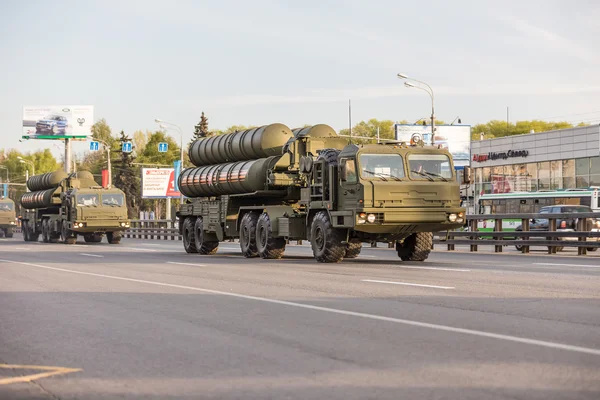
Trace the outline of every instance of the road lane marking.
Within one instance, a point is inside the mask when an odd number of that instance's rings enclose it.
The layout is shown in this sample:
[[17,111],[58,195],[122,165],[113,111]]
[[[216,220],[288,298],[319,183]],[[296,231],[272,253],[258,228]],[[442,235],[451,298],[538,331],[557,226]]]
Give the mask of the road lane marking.
[[193,266],[198,266],[203,267],[207,265],[205,264],[199,264],[189,263],[173,262],[169,262],[171,261],[165,263],[170,264],[178,265]]
[[154,249],[143,248],[129,247],[124,247],[124,248],[138,251],[142,251],[155,252],[158,250]]
[[102,258],[105,256],[96,254],[82,253],[78,253],[83,256],[94,257]]
[[20,247],[16,247],[13,249],[18,250],[31,250],[28,248]]
[[305,309],[372,320],[388,322],[404,325],[475,336],[512,342],[593,355],[600,356],[600,349],[589,348],[578,346],[527,338],[470,329],[454,327],[445,325],[410,320],[352,311],[281,300],[267,298],[217,290],[138,279],[80,271],[4,259],[0,259],[0,262],[24,265],[37,268],[81,275],[91,276],[109,279],[180,289],[244,299]]
[[462,272],[471,272],[471,270],[467,269],[448,268],[436,267],[422,267],[402,266],[397,266],[397,268],[414,269],[435,270],[447,271]]
[[431,285],[421,284],[402,282],[390,281],[376,280],[364,279],[366,280],[361,280],[362,282],[377,283],[390,284],[408,286],[424,287],[429,288],[434,288],[438,289],[451,290],[456,288],[454,287],[441,286]]
[[595,266],[593,265],[576,264],[556,263],[533,263],[533,265],[553,266],[569,266],[573,267],[592,268],[600,268],[600,265]]
[[47,366],[23,365],[0,364],[0,369],[22,369],[35,370],[48,371],[40,373],[8,378],[0,379],[0,385],[5,385],[15,383],[29,382],[40,379],[52,376],[65,374],[82,371],[82,369]]

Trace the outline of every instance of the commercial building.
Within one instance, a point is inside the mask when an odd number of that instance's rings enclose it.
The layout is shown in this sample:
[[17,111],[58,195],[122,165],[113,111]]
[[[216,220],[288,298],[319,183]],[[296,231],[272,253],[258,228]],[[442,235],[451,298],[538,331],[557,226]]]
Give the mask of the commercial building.
[[585,188],[592,186],[600,186],[600,125],[589,126],[538,133],[533,133],[471,142],[471,165],[475,182],[473,186],[473,192],[476,202],[479,195],[486,193],[506,193],[520,191],[528,191]]

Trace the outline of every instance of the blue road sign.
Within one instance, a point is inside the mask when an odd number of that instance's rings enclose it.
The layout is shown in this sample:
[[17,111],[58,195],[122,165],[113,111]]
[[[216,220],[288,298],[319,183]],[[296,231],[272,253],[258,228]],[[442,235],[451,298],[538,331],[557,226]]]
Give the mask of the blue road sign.
[[133,152],[132,151],[132,143],[130,142],[124,142],[122,145],[122,152],[127,153]]
[[166,142],[162,142],[158,143],[158,151],[161,152],[167,152],[168,150],[168,143]]
[[89,146],[90,151],[98,151],[99,149],[99,142],[95,141],[91,141],[90,144],[90,148]]

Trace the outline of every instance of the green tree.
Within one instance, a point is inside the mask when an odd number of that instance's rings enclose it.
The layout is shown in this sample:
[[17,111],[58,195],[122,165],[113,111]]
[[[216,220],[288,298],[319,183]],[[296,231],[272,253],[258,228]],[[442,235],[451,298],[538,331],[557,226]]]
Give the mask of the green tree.
[[[139,163],[172,166],[174,161],[180,159],[180,147],[174,138],[168,135],[163,131],[157,131],[149,135],[145,148],[139,152],[137,159]],[[158,144],[165,141],[168,145],[168,152],[158,152]]]
[[127,153],[122,151],[122,144],[132,140],[122,130],[118,140],[120,144],[118,152],[120,155],[120,161],[114,170],[113,174],[114,176],[113,180],[114,186],[122,190],[125,194],[129,218],[136,218],[138,214],[138,206],[140,199],[140,183],[137,171],[133,164],[135,158],[133,153]]
[[572,124],[564,121],[554,122],[549,122],[538,120],[530,120],[518,121],[515,123],[507,123],[507,121],[497,120],[492,120],[484,124],[478,124],[472,127],[472,140],[480,140],[482,132],[485,139],[495,138],[513,135],[530,133],[531,131],[536,132],[547,132],[545,131],[573,128]]
[[210,134],[208,126],[208,119],[205,115],[203,111],[199,122],[195,127],[192,139],[192,142],[199,139],[203,138],[209,135]]

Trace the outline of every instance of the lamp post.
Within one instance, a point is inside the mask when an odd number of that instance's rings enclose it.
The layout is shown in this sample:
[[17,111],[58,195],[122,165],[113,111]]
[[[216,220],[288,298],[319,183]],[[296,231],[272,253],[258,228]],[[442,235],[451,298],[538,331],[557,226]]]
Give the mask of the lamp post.
[[[166,130],[170,129],[166,125],[173,127],[179,132],[180,136],[180,158],[179,175],[181,175],[183,171],[184,154],[183,145],[183,133],[181,129],[177,124],[159,119],[160,118],[155,118],[155,122],[158,123],[160,128]],[[170,206],[170,198],[167,198],[167,219],[169,219],[171,213]],[[181,191],[181,188],[179,188],[180,192],[180,206],[183,205],[184,197]]]
[[[415,88],[420,89],[427,92],[431,99],[431,129],[432,135],[431,144],[434,144],[435,126],[434,99],[434,94],[433,90],[430,85],[422,81],[412,78],[408,77],[407,75],[402,73],[398,73],[397,76],[400,79],[406,80],[403,85],[410,88]],[[426,86],[426,88],[409,82],[411,80]]]
[[[28,160],[26,160],[22,157],[21,156],[17,156],[17,159],[18,157],[20,163],[27,164],[31,165],[32,169],[32,175],[35,175],[35,167],[33,162]],[[30,170],[26,169],[26,184],[29,178],[29,171]]]
[[103,145],[107,153],[107,160],[108,180],[108,188],[112,187],[112,171],[111,164],[110,147],[106,142],[99,140],[95,140]]

